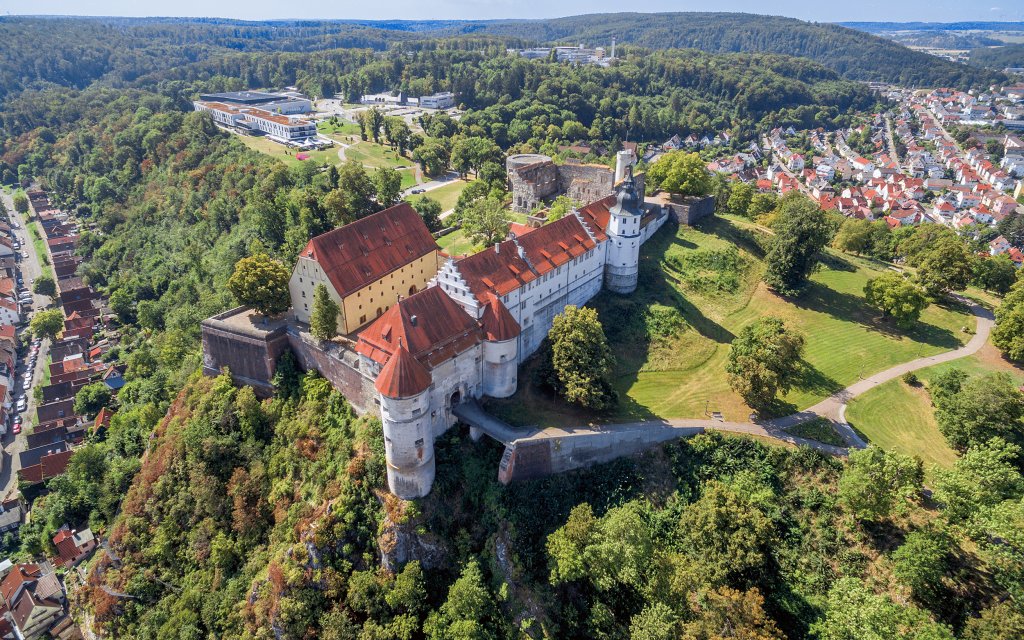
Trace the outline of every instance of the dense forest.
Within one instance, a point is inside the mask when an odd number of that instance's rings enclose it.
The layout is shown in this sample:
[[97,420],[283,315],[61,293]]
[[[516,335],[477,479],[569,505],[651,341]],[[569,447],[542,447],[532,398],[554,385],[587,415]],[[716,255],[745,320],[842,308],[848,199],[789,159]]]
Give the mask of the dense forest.
[[98,80],[115,87],[134,83],[140,76],[238,52],[306,52],[358,47],[372,49],[435,47],[437,37],[453,37],[458,44],[447,45],[456,48],[478,48],[481,37],[490,37],[501,48],[548,42],[583,42],[607,46],[614,35],[620,43],[630,43],[651,49],[692,48],[715,53],[770,53],[809,58],[849,79],[897,82],[910,85],[970,87],[1003,79],[1000,74],[940,60],[874,36],[835,25],[815,24],[787,18],[744,14],[676,13],[642,17],[637,14],[601,14],[541,21],[381,21],[377,22],[307,21],[250,22],[204,19],[0,18],[0,99],[27,88],[40,89],[51,83],[81,89]]
[[618,41],[654,48],[694,48],[712,52],[755,52],[784,54],[811,59],[851,79],[893,82],[911,86],[952,86],[965,87],[978,83],[987,84],[1000,78],[1002,74],[974,72],[968,67],[914,51],[888,40],[838,25],[811,23],[784,17],[747,14],[686,12],[648,15],[632,13],[586,15],[540,21],[506,21],[491,23],[471,23],[461,28],[466,32],[536,38],[541,41],[584,42],[607,45],[614,36]]
[[236,389],[227,377],[193,379],[171,406],[125,499],[109,540],[118,563],[106,559],[92,572],[82,603],[113,637],[390,639],[615,638],[646,640],[737,638],[764,640],[804,637],[832,639],[1009,640],[1024,633],[1024,618],[995,595],[1019,581],[1021,504],[1020,448],[997,440],[971,451],[935,484],[948,509],[940,511],[922,494],[920,461],[871,448],[843,463],[808,449],[792,450],[708,434],[642,456],[547,479],[501,486],[494,476],[501,450],[487,440],[475,444],[456,431],[438,441],[436,487],[426,499],[402,503],[386,493],[380,423],[358,418],[328,382],[315,374],[280,376],[278,398],[260,403],[249,388]]
[[970,53],[970,62],[977,65],[1000,70],[1011,67],[1019,68],[1024,67],[1024,43],[994,47],[985,47],[973,49]]

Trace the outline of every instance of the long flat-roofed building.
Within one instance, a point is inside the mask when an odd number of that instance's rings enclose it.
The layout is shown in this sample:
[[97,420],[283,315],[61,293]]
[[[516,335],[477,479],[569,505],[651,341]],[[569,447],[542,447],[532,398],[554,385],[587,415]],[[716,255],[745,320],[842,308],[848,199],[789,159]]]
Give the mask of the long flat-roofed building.
[[287,143],[299,143],[318,137],[316,125],[313,121],[272,112],[261,108],[236,106],[220,102],[195,101],[194,106],[195,110],[210,113],[215,122],[225,126],[258,131],[276,140]]
[[311,101],[306,98],[276,93],[255,91],[232,92],[201,94],[199,100],[205,102],[217,102],[231,106],[246,108],[259,108],[272,113],[287,115],[306,114],[313,110]]

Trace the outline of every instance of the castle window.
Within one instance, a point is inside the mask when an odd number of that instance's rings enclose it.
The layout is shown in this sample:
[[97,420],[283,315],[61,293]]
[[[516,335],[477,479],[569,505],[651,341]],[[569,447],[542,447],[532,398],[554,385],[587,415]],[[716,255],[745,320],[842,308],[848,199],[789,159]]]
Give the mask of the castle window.
[[366,321],[366,316],[364,315],[363,314],[360,318],[360,324],[364,324]]
[[305,298],[306,296],[306,292],[304,291],[302,291],[302,297]]
[[424,444],[424,439],[421,438],[416,440],[414,444],[415,444],[416,447],[422,447]]

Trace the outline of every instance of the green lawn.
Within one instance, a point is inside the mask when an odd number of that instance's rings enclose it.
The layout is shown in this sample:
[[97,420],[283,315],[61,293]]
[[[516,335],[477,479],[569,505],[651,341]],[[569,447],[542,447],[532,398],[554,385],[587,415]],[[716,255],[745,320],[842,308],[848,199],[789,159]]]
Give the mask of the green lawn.
[[38,222],[30,221],[27,216],[22,216],[22,220],[26,227],[29,231],[32,238],[33,247],[41,266],[41,269],[56,281],[55,274],[52,267],[47,246],[44,240],[41,228]]
[[417,184],[416,181],[414,169],[411,168],[407,169],[399,169],[399,173],[401,177],[401,189],[403,190],[408,189]]
[[[462,229],[459,229],[438,239],[438,244],[442,250],[451,255],[467,255],[479,252],[484,246],[475,244]],[[511,213],[510,217],[512,221],[522,224],[526,223],[527,214],[517,213]]]
[[996,371],[1008,372],[1018,384],[1024,383],[1024,372],[1003,361],[994,347],[988,344],[978,354],[920,370],[916,373],[923,385],[911,386],[898,379],[883,384],[850,402],[846,412],[846,420],[869,441],[882,447],[921,457],[928,466],[949,467],[956,458],[956,453],[948,446],[937,425],[926,385],[938,375],[955,367],[971,375],[980,375]]
[[345,153],[346,159],[360,161],[366,168],[374,168],[383,166],[393,168],[412,167],[413,163],[411,159],[399,155],[388,146],[376,144],[368,141],[355,144],[346,148]]
[[[618,361],[614,381],[621,400],[613,419],[625,420],[660,417],[703,417],[706,411],[721,411],[727,420],[747,420],[750,410],[728,385],[725,368],[730,343],[742,328],[765,314],[777,315],[806,337],[804,372],[792,390],[783,398],[780,414],[806,408],[857,379],[905,361],[959,347],[970,337],[961,327],[974,328],[974,321],[965,308],[930,306],[923,314],[919,327],[907,335],[879,317],[864,301],[863,288],[868,279],[884,272],[888,266],[831,252],[801,297],[789,301],[772,293],[760,282],[764,267],[757,238],[764,232],[748,222],[712,218],[695,228],[666,226],[642,248],[640,284],[636,293],[626,297],[604,292],[591,303],[598,309]],[[735,271],[735,287],[724,290],[708,290],[692,284],[694,273],[676,273],[665,264],[697,251],[722,250],[737,245],[744,266]],[[552,424],[579,420],[578,413],[523,384],[513,401]],[[643,318],[648,308],[677,309],[685,322],[684,330],[664,338],[649,339]],[[524,371],[520,382],[529,380]]]
[[[246,136],[241,135],[237,138],[249,148],[282,161],[290,165],[297,165],[303,162],[312,162],[332,164],[340,163],[337,147],[313,151],[299,151],[273,141],[265,137]],[[300,160],[296,158],[297,153],[308,156],[308,160]]]
[[456,180],[450,183],[432,190],[424,194],[411,196],[407,200],[414,204],[424,197],[428,197],[439,202],[441,205],[442,212],[454,209],[460,195],[468,186],[471,182],[462,180]]
[[361,130],[358,124],[344,120],[339,119],[337,124],[333,124],[328,120],[318,122],[317,126],[318,132],[336,139],[354,135],[359,136]]

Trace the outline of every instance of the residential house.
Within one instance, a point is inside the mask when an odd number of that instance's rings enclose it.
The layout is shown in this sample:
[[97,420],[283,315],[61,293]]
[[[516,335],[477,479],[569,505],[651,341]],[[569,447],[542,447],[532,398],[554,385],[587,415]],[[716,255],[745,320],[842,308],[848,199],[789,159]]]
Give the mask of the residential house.
[[78,530],[72,529],[66,524],[60,528],[53,538],[53,543],[57,549],[60,562],[65,568],[70,568],[77,564],[87,557],[97,545],[97,541],[90,529]]

